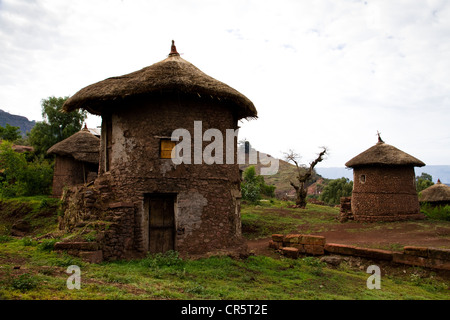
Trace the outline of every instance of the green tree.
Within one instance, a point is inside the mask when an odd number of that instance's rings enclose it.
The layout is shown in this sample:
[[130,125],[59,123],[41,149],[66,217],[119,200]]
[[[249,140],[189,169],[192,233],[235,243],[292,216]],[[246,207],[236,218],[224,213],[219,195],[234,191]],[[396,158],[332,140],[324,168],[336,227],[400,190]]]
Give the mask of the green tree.
[[47,160],[35,158],[32,162],[28,162],[25,154],[15,152],[12,148],[12,142],[4,141],[0,145],[0,195],[4,197],[26,196],[48,194],[50,193],[52,181],[53,173],[52,165]]
[[42,116],[44,120],[41,122],[37,122],[29,134],[29,142],[35,149],[36,153],[45,155],[48,149],[55,144],[67,138],[80,130],[84,121],[88,114],[83,110],[79,110],[68,113],[62,111],[62,106],[69,97],[52,97],[54,96],[41,100],[42,110]]
[[433,185],[435,184],[432,181],[432,177],[431,175],[424,172],[421,175],[416,177],[416,191],[419,192]]
[[263,176],[256,174],[256,170],[254,166],[250,166],[243,172],[243,181],[241,185],[242,198],[249,201],[254,203],[260,201],[263,195],[270,197],[274,197],[275,186],[266,184]]
[[0,126],[0,138],[1,140],[5,140],[13,142],[21,138],[20,129],[19,127],[13,126],[12,126],[7,123],[5,126],[5,127]]
[[351,181],[347,178],[343,177],[342,178],[336,179],[331,180],[324,188],[320,196],[320,200],[324,201],[327,204],[331,205],[340,203],[340,197],[346,197],[351,196],[353,187],[353,181]]

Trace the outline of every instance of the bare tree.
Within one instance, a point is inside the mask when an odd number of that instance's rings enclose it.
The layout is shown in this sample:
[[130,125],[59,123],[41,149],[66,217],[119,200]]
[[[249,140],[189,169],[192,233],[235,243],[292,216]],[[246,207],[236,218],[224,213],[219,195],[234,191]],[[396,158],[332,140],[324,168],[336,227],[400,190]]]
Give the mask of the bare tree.
[[311,178],[314,168],[317,164],[323,160],[328,151],[326,147],[322,147],[322,151],[318,155],[316,159],[310,163],[309,167],[299,164],[300,155],[296,153],[292,150],[284,154],[286,162],[291,162],[295,164],[297,169],[296,183],[291,180],[290,185],[295,189],[296,195],[296,205],[301,208],[306,208],[306,202],[307,190],[305,187],[306,182]]

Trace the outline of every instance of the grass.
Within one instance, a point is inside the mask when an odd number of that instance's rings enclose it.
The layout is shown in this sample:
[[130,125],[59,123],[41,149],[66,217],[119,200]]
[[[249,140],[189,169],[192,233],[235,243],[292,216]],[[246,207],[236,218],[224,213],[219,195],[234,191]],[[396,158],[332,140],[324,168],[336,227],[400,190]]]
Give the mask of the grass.
[[19,221],[25,222],[29,225],[29,229],[33,231],[33,235],[41,235],[55,230],[57,220],[59,200],[45,196],[35,196],[31,197],[5,198],[0,198],[0,235],[9,235],[11,232],[12,226]]
[[339,209],[334,207],[316,205],[308,203],[305,209],[293,208],[288,207],[294,203],[277,200],[272,200],[272,202],[262,202],[258,205],[243,204],[241,208],[242,229],[245,236],[249,239],[267,238],[274,233],[295,233],[300,225],[312,226],[320,224],[322,229],[315,228],[315,231],[323,231],[326,227],[336,223],[336,218],[339,213]]
[[[382,276],[382,290],[368,290],[365,284],[369,275],[362,270],[354,270],[344,263],[339,268],[330,268],[314,256],[295,260],[281,257],[277,259],[263,256],[251,256],[246,259],[237,260],[224,256],[217,256],[196,260],[183,260],[174,252],[150,256],[140,260],[106,262],[99,264],[87,264],[76,258],[46,250],[41,250],[38,245],[26,246],[19,240],[11,240],[3,244],[0,250],[0,297],[4,299],[113,299],[117,300],[140,299],[239,300],[268,299],[266,300],[339,299],[447,299],[449,282],[438,277],[431,277],[422,270],[415,268],[399,276]],[[81,270],[81,290],[68,290],[66,281],[70,275],[66,272],[68,265],[78,265]],[[21,269],[13,269],[19,263]]]
[[[0,299],[45,300],[152,300],[169,299],[192,300],[340,300],[402,300],[407,299],[448,300],[449,279],[427,269],[407,267],[383,270],[380,290],[369,290],[365,284],[369,275],[365,271],[370,262],[363,262],[356,266],[344,260],[339,267],[330,267],[315,257],[306,257],[293,260],[281,256],[269,257],[261,255],[236,260],[226,256],[216,256],[195,260],[182,260],[177,252],[151,255],[139,260],[105,262],[98,264],[88,264],[73,256],[53,251],[54,239],[38,240],[33,236],[19,238],[4,234],[0,236]],[[279,232],[293,230],[300,224],[313,226],[319,224],[325,228],[332,225],[338,212],[336,208],[312,205],[303,210],[287,208],[284,202],[274,200],[263,202],[259,205],[242,205],[242,224],[249,231],[254,225],[259,228],[245,234],[249,237],[264,237],[271,234],[273,229]],[[69,290],[66,281],[71,275],[66,272],[70,265],[80,266],[81,288]],[[36,206],[45,199],[24,199],[25,203],[36,201]],[[39,218],[40,214],[37,209],[27,213]],[[48,227],[44,223],[42,231]]]

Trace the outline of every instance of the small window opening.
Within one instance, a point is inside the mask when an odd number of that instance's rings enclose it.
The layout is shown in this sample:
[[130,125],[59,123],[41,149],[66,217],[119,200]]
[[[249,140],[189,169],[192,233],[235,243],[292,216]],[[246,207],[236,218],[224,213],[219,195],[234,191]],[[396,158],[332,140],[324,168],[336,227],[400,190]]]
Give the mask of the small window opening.
[[363,182],[363,185],[366,181],[366,176],[367,175],[364,174],[360,175],[360,179],[359,179],[362,184]]
[[163,159],[171,159],[172,157],[172,151],[175,146],[176,142],[177,141],[172,141],[169,139],[161,139],[160,142],[160,158]]

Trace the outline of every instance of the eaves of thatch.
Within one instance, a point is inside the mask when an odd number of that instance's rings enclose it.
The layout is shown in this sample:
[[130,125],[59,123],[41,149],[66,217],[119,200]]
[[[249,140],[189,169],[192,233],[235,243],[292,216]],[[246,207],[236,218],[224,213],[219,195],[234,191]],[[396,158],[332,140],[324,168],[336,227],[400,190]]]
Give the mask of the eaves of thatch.
[[94,135],[90,133],[88,129],[85,128],[62,141],[54,145],[48,149],[47,154],[56,154],[62,156],[68,156],[72,157],[76,160],[89,163],[98,164],[99,162],[100,139]]
[[352,168],[360,166],[373,165],[404,166],[412,166],[421,167],[426,165],[422,161],[402,151],[391,145],[384,143],[380,138],[378,143],[365,151],[356,156],[344,164],[348,167],[352,167]]
[[93,114],[99,115],[115,106],[123,106],[122,102],[130,98],[159,96],[163,94],[184,94],[206,99],[212,99],[226,103],[235,111],[238,118],[257,118],[257,110],[251,101],[241,93],[227,85],[207,75],[192,64],[180,57],[172,42],[172,51],[166,59],[137,71],[122,76],[112,77],[85,87],[67,100],[63,106],[63,111],[70,112],[79,108],[84,109]]
[[437,202],[450,202],[450,186],[443,184],[438,180],[439,181],[435,184],[421,191],[419,195],[419,201],[422,202],[426,202],[430,203]]

